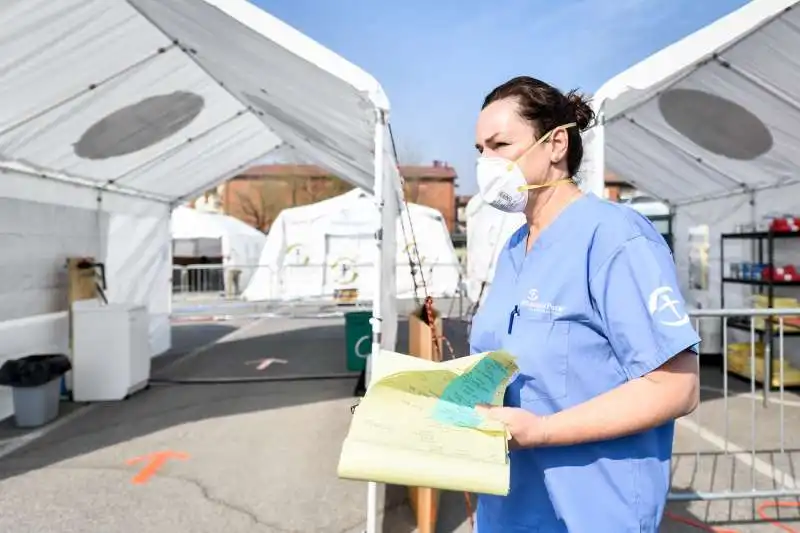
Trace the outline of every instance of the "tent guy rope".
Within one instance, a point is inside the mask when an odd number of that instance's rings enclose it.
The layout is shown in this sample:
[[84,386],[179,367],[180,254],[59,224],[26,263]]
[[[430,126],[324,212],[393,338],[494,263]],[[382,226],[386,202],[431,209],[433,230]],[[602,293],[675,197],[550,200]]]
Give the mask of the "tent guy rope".
[[[419,286],[416,276],[416,267],[419,266],[421,286],[424,296],[424,300],[422,306],[423,314],[422,318],[433,331],[434,349],[439,356],[439,360],[444,359],[442,344],[446,345],[449,358],[454,359],[455,355],[452,345],[445,335],[436,335],[434,302],[432,297],[428,293],[424,272],[421,266],[421,261],[411,218],[408,215],[411,237],[411,246],[408,246],[409,242],[406,236],[402,213],[400,217],[403,234],[406,245],[404,249],[408,257],[414,292],[415,302],[419,305]],[[470,527],[474,532],[474,512],[469,492],[464,492],[465,504],[467,517],[470,523]],[[399,167],[399,160],[392,128],[389,123],[388,128],[392,151],[396,162]],[[404,194],[400,199],[406,213],[408,213],[408,203]],[[410,250],[413,249],[416,255],[416,264]],[[402,173],[398,172],[402,180]]]

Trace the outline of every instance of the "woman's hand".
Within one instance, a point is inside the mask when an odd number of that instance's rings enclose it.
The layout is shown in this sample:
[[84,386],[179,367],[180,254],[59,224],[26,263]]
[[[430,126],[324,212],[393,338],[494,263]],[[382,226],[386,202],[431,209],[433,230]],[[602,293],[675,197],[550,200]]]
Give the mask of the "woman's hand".
[[527,448],[547,446],[565,446],[614,439],[648,430],[690,413],[697,405],[699,398],[699,389],[697,355],[687,351],[676,356],[662,366],[640,378],[634,379],[589,400],[543,418],[521,408],[500,407],[485,405],[476,407],[479,413],[503,423],[512,436],[511,448]]
[[547,445],[547,433],[545,428],[546,418],[538,416],[524,409],[520,408],[485,405],[480,405],[475,407],[479,414],[503,423],[510,434],[509,449],[529,448]]

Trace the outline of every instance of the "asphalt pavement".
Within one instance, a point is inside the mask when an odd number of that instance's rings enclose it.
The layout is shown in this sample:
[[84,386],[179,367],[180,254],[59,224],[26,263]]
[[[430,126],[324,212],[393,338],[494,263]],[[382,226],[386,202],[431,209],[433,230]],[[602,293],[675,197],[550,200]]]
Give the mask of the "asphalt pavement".
[[[339,480],[335,472],[341,444],[348,428],[355,378],[232,384],[230,380],[246,377],[345,373],[343,318],[255,318],[244,316],[222,322],[192,323],[174,326],[173,351],[156,361],[154,375],[171,381],[223,378],[220,383],[192,384],[159,383],[125,401],[70,409],[67,421],[15,450],[7,444],[27,435],[4,422],[0,427],[0,531],[19,533],[289,533],[361,533],[365,524],[366,484]],[[704,399],[699,418],[691,417],[677,426],[673,486],[678,493],[738,491],[773,488],[798,476],[795,450],[800,446],[800,399],[792,393],[765,409],[758,399],[747,397],[747,384],[731,379],[731,395],[727,403],[721,396],[722,380],[719,368],[704,369]],[[700,521],[743,533],[781,532],[761,519],[752,500],[670,503],[670,512],[680,520]],[[414,531],[404,488],[390,487],[380,492],[381,525],[383,533],[410,533]],[[465,533],[469,531],[463,494],[445,493],[442,499],[438,533]],[[445,330],[457,353],[465,350],[465,323],[449,319]],[[687,533],[701,530],[670,518],[661,530],[667,533]],[[783,509],[781,514],[795,530],[800,531],[797,509]],[[400,325],[400,351],[406,342],[405,325]],[[722,449],[726,428],[730,450]],[[754,433],[749,427],[753,418],[757,425]],[[781,434],[786,453],[780,453]],[[759,453],[749,451],[753,442]]]

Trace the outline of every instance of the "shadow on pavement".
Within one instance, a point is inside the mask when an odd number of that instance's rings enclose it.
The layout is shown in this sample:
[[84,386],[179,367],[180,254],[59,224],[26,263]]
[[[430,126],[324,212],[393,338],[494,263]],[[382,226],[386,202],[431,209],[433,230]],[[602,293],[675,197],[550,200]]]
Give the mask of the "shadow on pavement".
[[[122,402],[97,404],[80,416],[0,460],[0,481],[5,479],[173,428],[171,439],[186,435],[188,439],[194,438],[191,423],[249,413],[272,412],[286,408],[330,402],[323,410],[310,411],[306,418],[282,418],[279,426],[265,428],[263,447],[273,447],[280,452],[269,464],[260,464],[266,478],[281,482],[281,468],[297,470],[303,462],[324,470],[320,483],[326,484],[325,494],[336,494],[336,505],[350,507],[350,514],[360,516],[366,500],[365,484],[338,481],[335,477],[335,459],[346,429],[356,378],[326,380],[196,385],[156,385]],[[173,327],[173,349],[154,361],[154,376],[173,378],[246,378],[263,375],[273,376],[346,373],[343,319],[274,319],[254,321],[242,319],[238,322],[211,324],[187,324]],[[405,487],[390,486],[383,497],[382,533],[410,533],[415,530]],[[733,520],[733,512],[726,515],[702,513],[703,505],[674,502],[669,505],[670,512],[697,522],[710,522],[732,530],[767,532],[774,527],[751,520]],[[470,532],[464,495],[460,493],[442,492],[437,533],[465,533]],[[459,320],[445,319],[445,332],[456,356],[467,354],[467,324]],[[719,368],[703,368],[703,382],[710,386],[703,393],[703,402],[718,400],[721,376]],[[661,531],[667,533],[692,533],[700,529],[665,518]],[[363,527],[350,515],[344,522],[351,526],[312,530],[358,533]],[[401,321],[398,327],[398,351],[406,352],[408,348],[407,322]],[[310,509],[316,509],[313,493],[299,491],[286,499],[308,498],[302,505]],[[730,392],[747,392],[748,384],[730,379]],[[200,347],[226,337],[222,341],[191,357],[184,357]],[[257,362],[266,358],[281,359],[260,371]],[[321,458],[305,455],[323,448],[331,448]],[[296,455],[285,455],[291,447],[299,450]],[[221,434],[219,445],[233,436]],[[238,459],[232,456],[229,460],[233,467]],[[0,427],[0,441],[7,428]],[[320,435],[317,423],[327,433]],[[247,324],[247,331],[236,329]],[[315,441],[309,446],[302,439]],[[276,424],[277,417],[266,418]]]
[[[195,385],[153,385],[123,401],[93,404],[87,416],[80,416],[0,460],[0,479],[54,463],[178,425],[209,419],[348,397],[352,394],[355,379],[341,379],[317,382],[284,382]],[[325,371],[326,366],[343,365],[344,356],[338,343],[323,344],[321,350],[319,341],[342,336],[340,326],[330,325],[285,331],[252,331],[250,335],[232,338],[210,346],[203,352],[186,358],[186,354],[237,330],[233,325],[200,324],[173,326],[173,350],[154,361],[153,376],[217,377],[222,378],[260,374],[248,361],[279,353],[291,359],[292,372]],[[4,430],[14,432],[11,420],[3,421]],[[281,370],[277,364],[268,374],[277,375],[273,370]],[[61,402],[69,410],[71,402]]]
[[[364,515],[366,484],[341,481],[335,477],[336,458],[348,424],[356,378],[285,382],[155,385],[123,401],[97,404],[82,409],[75,418],[0,459],[0,481],[52,466],[98,460],[105,465],[109,454],[123,457],[119,467],[125,470],[124,459],[152,450],[154,443],[162,442],[169,447],[186,447],[199,450],[206,433],[219,433],[219,448],[225,448],[230,437],[217,427],[241,428],[255,419],[237,416],[255,412],[265,425],[262,448],[275,450],[274,458],[260,466],[262,476],[274,482],[298,486],[311,482],[324,486],[321,490],[339,494],[327,504],[350,509],[340,523],[354,523]],[[238,378],[347,372],[343,319],[273,319],[253,321],[243,319],[238,323],[206,324],[185,324],[173,327],[173,349],[153,362],[153,377],[186,378]],[[384,531],[402,531],[410,521],[406,488],[389,487],[383,505]],[[462,495],[448,493],[443,497],[439,532],[464,531],[465,510]],[[465,323],[445,319],[445,333],[458,355],[466,353]],[[280,468],[296,471],[316,468],[321,471],[318,481],[286,480]],[[402,321],[398,329],[398,351],[407,351],[407,325]],[[318,406],[299,415],[267,415],[276,411],[293,412],[295,408],[314,404]],[[301,491],[290,497],[310,499],[293,505],[315,506],[313,493]],[[260,371],[253,362],[271,358],[284,360]],[[237,457],[229,457],[230,469],[238,470]],[[319,531],[352,531],[341,526],[329,530],[324,527]],[[197,354],[198,347],[223,339]],[[0,430],[14,433],[9,420]],[[194,423],[213,419],[219,420],[201,427]],[[229,484],[216,490],[235,490],[228,481],[218,481]],[[63,413],[76,405],[64,402]],[[287,447],[296,450],[287,455]]]

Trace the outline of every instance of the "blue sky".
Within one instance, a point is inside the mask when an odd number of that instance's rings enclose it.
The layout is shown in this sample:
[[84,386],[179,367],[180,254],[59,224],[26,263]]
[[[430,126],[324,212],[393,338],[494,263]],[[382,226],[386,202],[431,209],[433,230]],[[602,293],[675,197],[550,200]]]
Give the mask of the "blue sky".
[[543,79],[563,89],[578,88],[589,93],[595,91],[603,82],[667,45],[746,4],[748,0],[563,0],[556,2],[540,0],[508,0],[501,2],[466,0],[250,0],[256,4],[374,75],[386,90],[392,105],[391,120],[401,158],[416,163],[427,163],[435,159],[447,161],[457,169],[461,194],[475,193],[474,164],[474,124],[482,99],[492,88],[514,76],[524,74]]

